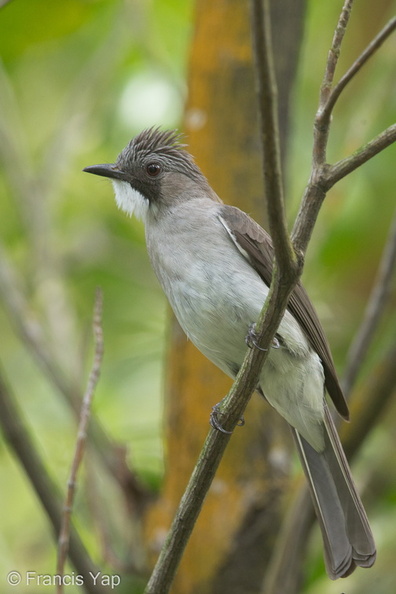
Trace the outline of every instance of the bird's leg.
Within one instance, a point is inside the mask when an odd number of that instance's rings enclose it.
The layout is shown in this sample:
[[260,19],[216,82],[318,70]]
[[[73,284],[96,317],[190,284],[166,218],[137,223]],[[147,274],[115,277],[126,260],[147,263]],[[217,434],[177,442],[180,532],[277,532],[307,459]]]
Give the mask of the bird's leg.
[[[245,339],[246,344],[250,348],[254,347],[261,351],[267,351],[268,349],[263,348],[259,346],[257,342],[256,323],[253,322],[249,325],[248,332]],[[272,341],[271,348],[277,349],[282,346],[280,337],[275,336]]]
[[[223,433],[228,434],[232,434],[232,431],[225,430],[222,425],[219,417],[223,416],[222,415],[221,406],[223,401],[220,402],[213,406],[210,416],[210,425],[215,429]],[[237,422],[237,426],[242,426],[246,423],[243,417]]]

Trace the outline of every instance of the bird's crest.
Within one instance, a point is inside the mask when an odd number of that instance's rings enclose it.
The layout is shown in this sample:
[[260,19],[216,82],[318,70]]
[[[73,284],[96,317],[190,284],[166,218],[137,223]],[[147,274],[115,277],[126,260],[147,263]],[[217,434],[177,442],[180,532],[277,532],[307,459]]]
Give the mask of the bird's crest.
[[157,127],[152,127],[141,132],[132,139],[124,150],[119,156],[118,161],[120,165],[126,161],[138,162],[153,157],[169,166],[173,165],[176,169],[193,177],[203,178],[202,174],[191,155],[185,149],[186,145],[181,142],[183,135],[177,130],[161,130]]
[[169,130],[163,131],[156,127],[152,127],[143,131],[130,141],[128,147],[135,157],[141,157],[150,154],[167,154],[172,155],[177,154],[184,149],[187,145],[181,143],[182,134],[177,130]]

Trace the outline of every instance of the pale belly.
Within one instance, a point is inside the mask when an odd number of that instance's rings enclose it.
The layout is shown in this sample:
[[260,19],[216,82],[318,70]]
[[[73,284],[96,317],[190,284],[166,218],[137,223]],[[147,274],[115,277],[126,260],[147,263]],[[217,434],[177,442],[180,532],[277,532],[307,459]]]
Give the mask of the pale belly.
[[[155,255],[152,262],[158,278],[180,324],[188,337],[206,357],[231,377],[235,377],[246,355],[247,347],[245,339],[251,324],[256,323],[269,289],[246,260],[239,255],[230,261],[229,252],[217,253],[216,265],[193,252],[193,246],[180,250],[180,244],[175,244],[175,249],[164,258],[163,252]],[[271,348],[259,379],[259,384],[269,403],[317,449],[323,446],[322,424],[324,412],[324,381],[322,365],[316,353],[312,350],[304,333],[290,313],[286,312],[277,331],[283,341],[281,348]]]

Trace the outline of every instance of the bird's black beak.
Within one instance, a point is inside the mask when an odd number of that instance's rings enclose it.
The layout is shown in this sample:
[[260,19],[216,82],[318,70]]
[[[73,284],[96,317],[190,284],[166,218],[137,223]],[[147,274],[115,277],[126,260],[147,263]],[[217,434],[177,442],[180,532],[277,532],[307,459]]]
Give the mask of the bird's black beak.
[[127,177],[125,173],[119,169],[118,169],[116,165],[112,164],[101,164],[97,165],[89,166],[83,169],[83,171],[93,174],[114,179],[118,179],[123,181],[127,181]]

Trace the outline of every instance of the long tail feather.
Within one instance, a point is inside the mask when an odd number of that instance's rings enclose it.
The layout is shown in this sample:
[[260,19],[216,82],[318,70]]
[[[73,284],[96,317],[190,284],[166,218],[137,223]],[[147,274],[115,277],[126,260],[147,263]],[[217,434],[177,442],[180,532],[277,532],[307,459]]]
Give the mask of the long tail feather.
[[376,553],[375,544],[366,514],[352,478],[351,473],[336,430],[327,405],[325,405],[325,447],[323,452],[318,452],[293,428],[293,432],[301,460],[309,483],[314,505],[324,541],[326,569],[331,579],[346,577],[352,573],[357,566],[366,567],[371,567],[375,561]]

